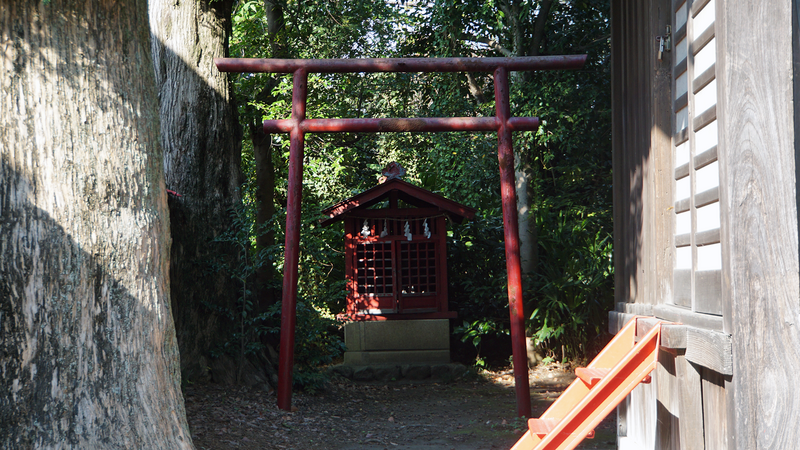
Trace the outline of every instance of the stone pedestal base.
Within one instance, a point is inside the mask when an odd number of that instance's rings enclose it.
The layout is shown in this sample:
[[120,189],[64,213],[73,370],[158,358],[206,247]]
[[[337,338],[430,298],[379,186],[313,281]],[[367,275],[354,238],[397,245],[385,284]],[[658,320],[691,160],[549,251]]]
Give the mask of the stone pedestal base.
[[429,320],[407,320],[360,322],[351,322],[344,325],[346,351],[344,357],[344,364],[361,366],[379,364],[446,364],[450,361],[449,338],[449,319],[431,319]]

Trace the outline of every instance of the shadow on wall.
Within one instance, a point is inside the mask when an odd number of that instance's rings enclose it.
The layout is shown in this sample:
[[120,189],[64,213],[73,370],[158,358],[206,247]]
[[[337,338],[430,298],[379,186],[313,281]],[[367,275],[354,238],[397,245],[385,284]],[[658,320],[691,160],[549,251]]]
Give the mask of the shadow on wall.
[[[615,0],[612,4],[612,51],[614,55],[612,73],[612,104],[614,167],[615,289],[617,302],[649,301],[641,296],[657,290],[643,287],[649,273],[655,273],[654,258],[656,251],[655,221],[662,220],[655,209],[657,193],[658,159],[662,154],[671,159],[671,148],[663,147],[670,141],[672,122],[671,111],[657,108],[658,96],[670,96],[671,65],[654,61],[657,43],[651,36],[651,31],[660,18],[652,16],[648,3],[626,3]],[[665,92],[656,91],[658,86],[665,86]],[[666,10],[659,14],[668,14]]]

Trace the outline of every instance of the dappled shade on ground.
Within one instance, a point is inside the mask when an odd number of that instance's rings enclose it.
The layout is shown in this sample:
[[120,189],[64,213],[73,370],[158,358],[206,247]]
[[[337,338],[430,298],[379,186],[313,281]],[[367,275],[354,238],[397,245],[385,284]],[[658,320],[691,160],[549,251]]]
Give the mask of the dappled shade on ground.
[[[406,383],[354,383],[347,380],[334,380],[326,391],[316,395],[298,394],[294,396],[296,411],[287,412],[277,409],[274,394],[251,389],[210,384],[184,387],[187,414],[194,442],[198,449],[361,449],[368,450],[391,449],[508,449],[518,440],[525,426],[523,421],[515,417],[516,410],[512,371],[507,371],[486,372],[472,381],[460,381],[446,384],[430,382]],[[537,417],[555,400],[573,378],[572,372],[558,365],[533,369],[530,374],[533,414]],[[615,449],[615,419],[612,414],[597,430],[597,438],[581,443],[580,449]]]

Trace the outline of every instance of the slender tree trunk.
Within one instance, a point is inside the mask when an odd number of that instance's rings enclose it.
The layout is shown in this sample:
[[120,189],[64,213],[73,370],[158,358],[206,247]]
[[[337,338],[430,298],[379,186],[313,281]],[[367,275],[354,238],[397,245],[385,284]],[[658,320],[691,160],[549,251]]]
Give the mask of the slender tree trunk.
[[[274,245],[275,239],[274,232],[265,229],[266,225],[276,212],[274,200],[275,180],[271,140],[270,134],[264,132],[261,124],[251,124],[250,131],[256,169],[256,191],[255,195],[257,204],[256,223],[257,228],[256,247],[259,252]],[[264,311],[278,300],[278,289],[274,285],[275,271],[269,262],[259,267],[256,273],[257,294],[260,310]]]
[[221,257],[239,257],[233,245],[211,242],[214,238],[231,227],[230,209],[240,203],[241,131],[231,96],[228,76],[215,68],[213,58],[226,56],[230,27],[232,0],[188,0],[182,1],[150,0],[150,14],[155,72],[160,101],[161,133],[167,187],[183,196],[172,198],[169,203],[172,225],[171,288],[178,341],[181,352],[181,369],[187,379],[202,379],[208,376],[209,356],[211,349],[223,341],[223,327],[230,326],[208,304],[235,312],[241,289],[228,272],[210,270],[212,260]]
[[[538,258],[538,234],[533,209],[532,186],[534,181],[534,176],[530,166],[530,151],[523,152],[523,146],[517,144],[515,154],[515,171],[518,214],[518,223],[520,234],[521,269],[524,276],[530,276],[535,272]],[[552,5],[552,0],[542,0],[539,4],[532,37],[526,46],[523,30],[519,20],[522,2],[511,0],[510,8],[514,13],[509,17],[512,33],[512,47],[515,56],[539,56],[541,45],[544,39],[546,26]],[[531,72],[517,72],[513,74],[515,82],[521,83],[531,76]]]
[[[275,213],[275,170],[273,162],[271,135],[263,131],[262,123],[257,120],[250,125],[250,130],[256,168],[256,197],[257,203],[256,226],[258,230],[256,241],[256,247],[259,252],[275,244],[275,236],[273,232],[265,230],[265,226]],[[276,0],[264,0],[265,15],[267,20],[267,40],[270,44],[271,58],[288,58],[284,13],[280,3]],[[270,264],[265,264],[258,269],[256,287],[260,309],[264,311],[270,306],[277,302],[279,298],[279,289],[275,287],[276,272]],[[266,87],[261,91],[260,95],[266,103],[274,101],[271,91],[274,85],[268,82]]]
[[535,214],[532,208],[533,200],[531,187],[534,181],[529,162],[529,155],[523,152],[518,143],[515,153],[515,176],[516,182],[515,189],[517,197],[518,226],[520,235],[520,245],[521,269],[523,276],[530,276],[535,272],[538,258],[538,234],[535,219]]
[[156,90],[153,76],[146,2],[89,0],[34,2],[27,0],[5,0],[0,7],[0,117],[0,374],[0,448],[192,448],[181,395],[178,354],[169,299],[169,223],[160,144]]

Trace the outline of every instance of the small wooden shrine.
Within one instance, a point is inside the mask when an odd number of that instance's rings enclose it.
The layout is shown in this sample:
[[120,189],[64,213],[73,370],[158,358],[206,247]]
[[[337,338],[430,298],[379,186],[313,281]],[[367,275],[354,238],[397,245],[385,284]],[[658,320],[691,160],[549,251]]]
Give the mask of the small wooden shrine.
[[326,225],[344,220],[347,287],[347,307],[340,319],[351,321],[367,321],[397,319],[443,319],[456,317],[456,313],[448,311],[446,248],[446,217],[457,223],[473,218],[476,210],[399,179],[406,172],[398,163],[391,163],[386,168],[380,184],[328,208],[322,212],[329,217],[321,222]]

